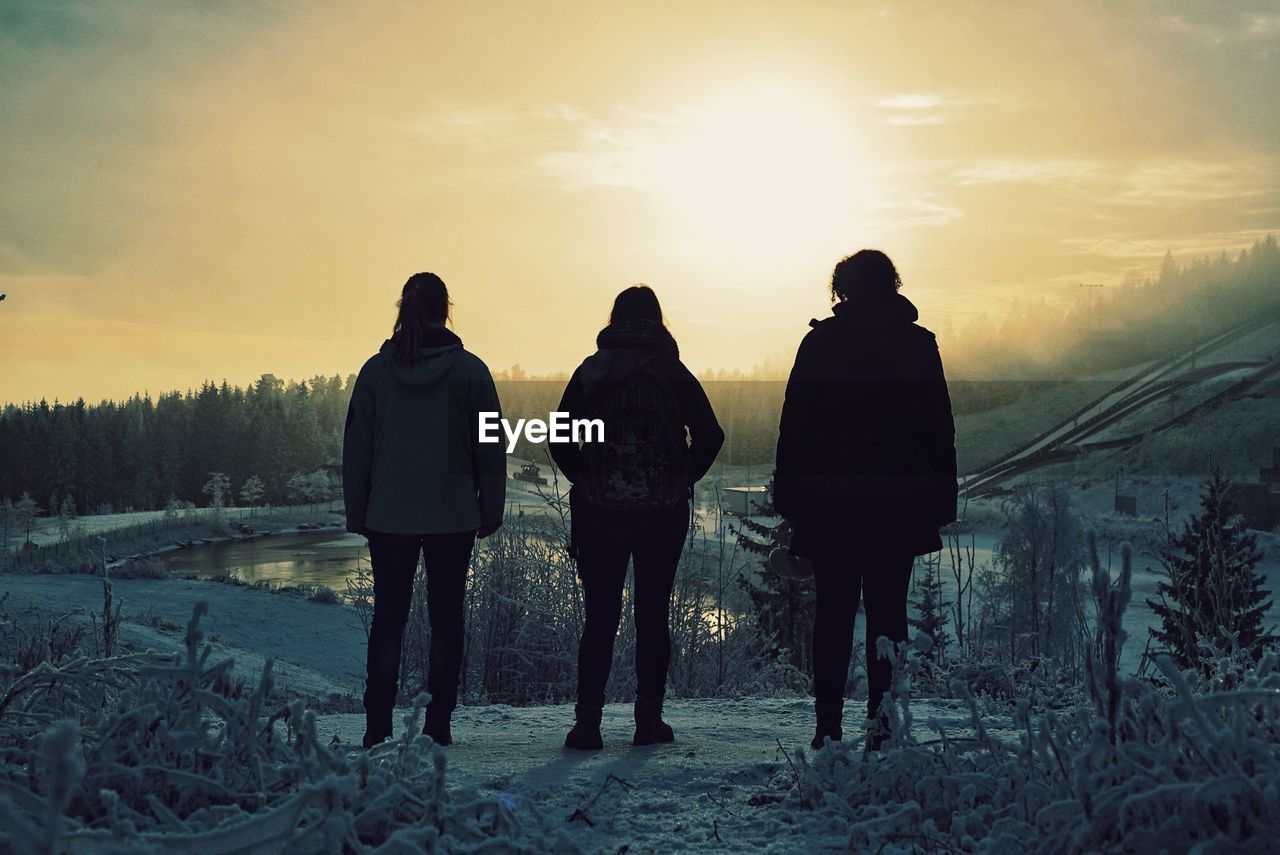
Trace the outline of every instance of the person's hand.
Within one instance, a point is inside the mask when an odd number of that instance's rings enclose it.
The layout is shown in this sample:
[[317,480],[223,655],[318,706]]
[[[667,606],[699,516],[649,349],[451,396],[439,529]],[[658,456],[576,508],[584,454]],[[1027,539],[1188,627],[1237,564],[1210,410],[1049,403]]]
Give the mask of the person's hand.
[[368,537],[369,533],[368,529],[362,525],[354,521],[349,519],[346,524],[346,530],[349,532]]
[[495,533],[500,528],[501,524],[500,523],[496,525],[482,525],[477,529],[476,536],[480,539],[484,539]]

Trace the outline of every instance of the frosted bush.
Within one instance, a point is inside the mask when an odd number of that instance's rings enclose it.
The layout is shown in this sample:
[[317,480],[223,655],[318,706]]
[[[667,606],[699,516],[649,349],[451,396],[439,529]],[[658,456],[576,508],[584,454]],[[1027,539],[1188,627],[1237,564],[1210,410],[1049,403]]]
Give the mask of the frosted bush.
[[305,852],[371,851],[536,851],[554,844],[521,827],[514,814],[493,798],[464,798],[445,790],[445,755],[425,737],[417,736],[421,702],[411,712],[404,738],[366,753],[323,743],[317,735],[315,715],[299,701],[271,708],[272,669],[268,663],[252,690],[236,685],[231,676],[232,659],[214,661],[199,624],[208,607],[199,603],[186,629],[185,654],[130,653],[106,658],[77,657],[56,665],[45,662],[22,674],[9,662],[0,680],[0,851],[146,851],[159,848],[212,853],[243,850]]
[[1122,618],[1130,596],[1131,553],[1125,549],[1120,577],[1113,585],[1090,538],[1090,561],[1098,612],[1096,637],[1087,661],[1084,700],[1073,709],[1034,714],[1025,699],[1017,704],[1013,720],[1021,733],[1017,740],[1001,741],[988,733],[969,688],[957,680],[952,689],[970,705],[971,735],[948,734],[936,720],[927,723],[937,738],[921,741],[911,735],[909,682],[915,656],[905,646],[887,651],[897,659],[895,697],[891,704],[892,748],[863,757],[851,742],[829,744],[809,759],[800,754],[799,801],[833,815],[847,826],[851,850],[1005,852],[1137,851],[1271,851],[1280,834],[1280,665],[1274,652],[1241,666],[1240,656],[1225,656],[1219,676],[1208,680],[1181,673],[1167,656],[1157,660],[1163,684],[1120,676],[1117,665],[1124,638]]

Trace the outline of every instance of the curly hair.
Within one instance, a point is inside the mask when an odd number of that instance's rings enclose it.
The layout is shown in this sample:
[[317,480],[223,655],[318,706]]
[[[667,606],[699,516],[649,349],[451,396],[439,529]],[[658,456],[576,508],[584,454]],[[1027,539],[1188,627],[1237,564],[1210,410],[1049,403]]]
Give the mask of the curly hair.
[[830,290],[833,303],[860,297],[881,297],[891,295],[901,288],[902,281],[893,263],[884,252],[872,249],[865,249],[843,259],[835,266],[832,276]]

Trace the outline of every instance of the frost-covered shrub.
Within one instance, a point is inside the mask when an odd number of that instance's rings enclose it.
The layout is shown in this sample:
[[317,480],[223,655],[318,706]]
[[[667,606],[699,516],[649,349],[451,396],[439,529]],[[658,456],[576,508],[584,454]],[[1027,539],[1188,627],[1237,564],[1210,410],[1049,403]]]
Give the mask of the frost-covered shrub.
[[522,830],[512,812],[493,798],[459,798],[445,790],[445,757],[426,737],[417,736],[421,703],[410,714],[404,738],[369,752],[346,750],[318,739],[315,715],[298,702],[271,708],[272,669],[269,663],[255,688],[243,689],[231,679],[232,660],[213,661],[199,625],[207,607],[200,603],[187,626],[185,654],[136,653],[93,659],[81,656],[58,665],[45,662],[23,675],[7,664],[0,685],[0,851],[146,851],[157,849],[210,853],[246,850],[303,852],[366,851],[384,845],[388,851],[466,851],[478,848],[530,851],[552,848],[556,842]]
[[971,692],[958,680],[953,689],[970,705],[970,733],[949,733],[936,721],[928,722],[937,739],[919,741],[911,736],[909,678],[915,667],[909,650],[897,649],[895,699],[891,702],[892,746],[863,758],[851,742],[829,744],[808,760],[800,753],[802,776],[795,797],[846,824],[851,850],[929,850],[977,852],[1186,851],[1203,844],[1205,851],[1268,851],[1280,837],[1280,660],[1274,651],[1242,666],[1239,657],[1230,657],[1227,671],[1216,682],[1181,673],[1167,655],[1157,660],[1165,685],[1120,676],[1118,662],[1125,635],[1121,621],[1130,596],[1131,553],[1125,548],[1119,581],[1113,586],[1090,541],[1090,557],[1098,628],[1085,663],[1086,686],[1081,704],[1070,710],[1033,714],[1028,700],[1018,701],[1013,719],[1021,734],[1015,743],[1002,741],[989,734]]

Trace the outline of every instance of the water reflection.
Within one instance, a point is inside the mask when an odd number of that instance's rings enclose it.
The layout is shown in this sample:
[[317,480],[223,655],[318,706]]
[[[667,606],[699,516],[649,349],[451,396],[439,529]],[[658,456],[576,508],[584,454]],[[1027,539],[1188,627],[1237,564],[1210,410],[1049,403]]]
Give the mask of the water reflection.
[[273,586],[302,583],[327,586],[341,593],[346,591],[346,579],[353,574],[359,562],[368,560],[366,539],[340,530],[301,532],[201,545],[164,554],[161,559],[174,575],[193,574],[199,578],[232,575],[251,583],[266,581]]

